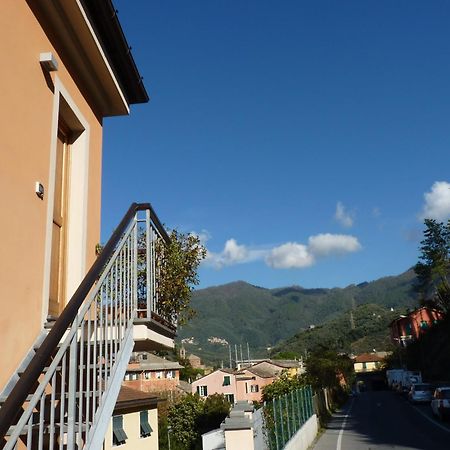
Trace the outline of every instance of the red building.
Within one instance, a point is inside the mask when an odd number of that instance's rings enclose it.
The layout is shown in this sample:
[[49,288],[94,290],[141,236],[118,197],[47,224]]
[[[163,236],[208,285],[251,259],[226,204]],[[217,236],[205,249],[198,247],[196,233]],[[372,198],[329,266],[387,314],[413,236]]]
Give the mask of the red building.
[[410,341],[415,340],[444,317],[444,313],[434,308],[426,307],[420,307],[392,321],[390,325],[390,333],[392,342],[398,346],[406,346]]

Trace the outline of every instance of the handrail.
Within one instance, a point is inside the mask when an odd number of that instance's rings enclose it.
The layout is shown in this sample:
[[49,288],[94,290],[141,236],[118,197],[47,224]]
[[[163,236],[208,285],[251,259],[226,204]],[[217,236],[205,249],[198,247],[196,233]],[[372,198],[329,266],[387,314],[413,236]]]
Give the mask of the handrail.
[[8,396],[0,410],[0,447],[4,447],[2,441],[8,430],[13,424],[23,405],[30,391],[35,384],[62,338],[64,334],[75,318],[79,309],[93,286],[100,276],[105,265],[107,264],[129,223],[138,211],[149,210],[151,219],[165,241],[169,243],[170,239],[153,209],[149,203],[133,203],[117,227],[79,286],[56,321],[29,364]]

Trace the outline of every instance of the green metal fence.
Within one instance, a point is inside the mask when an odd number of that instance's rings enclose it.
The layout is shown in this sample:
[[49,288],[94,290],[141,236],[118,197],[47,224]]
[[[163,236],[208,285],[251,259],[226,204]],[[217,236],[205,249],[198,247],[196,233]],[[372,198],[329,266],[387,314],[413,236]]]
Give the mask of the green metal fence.
[[281,450],[291,438],[314,413],[313,409],[312,390],[310,386],[295,390],[264,404],[264,415],[266,435],[267,440],[270,450]]

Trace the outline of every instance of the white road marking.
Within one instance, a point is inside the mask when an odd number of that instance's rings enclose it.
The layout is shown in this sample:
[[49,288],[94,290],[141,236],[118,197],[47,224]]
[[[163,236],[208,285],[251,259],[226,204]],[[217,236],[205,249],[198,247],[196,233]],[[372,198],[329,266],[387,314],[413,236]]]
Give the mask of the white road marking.
[[354,399],[352,399],[352,402],[347,413],[344,418],[342,425],[337,441],[337,445],[336,450],[341,450],[342,442],[342,438],[347,419],[349,417],[352,407],[353,407]]
[[412,405],[411,405],[416,411],[432,423],[440,428],[445,431],[450,433],[450,429],[442,425],[438,422],[429,416],[418,408]]

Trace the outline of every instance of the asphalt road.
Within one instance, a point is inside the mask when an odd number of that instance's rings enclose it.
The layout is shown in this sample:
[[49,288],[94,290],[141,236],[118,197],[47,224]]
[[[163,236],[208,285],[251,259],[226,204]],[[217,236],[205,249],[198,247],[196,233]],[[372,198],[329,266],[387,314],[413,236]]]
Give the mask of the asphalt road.
[[409,450],[413,449],[430,450],[450,450],[450,423],[442,423],[432,417],[430,405],[413,406],[404,398],[390,391],[371,391],[365,392],[350,400],[343,410],[335,414],[329,423],[326,430],[313,447],[314,450],[354,450],[383,449]]

